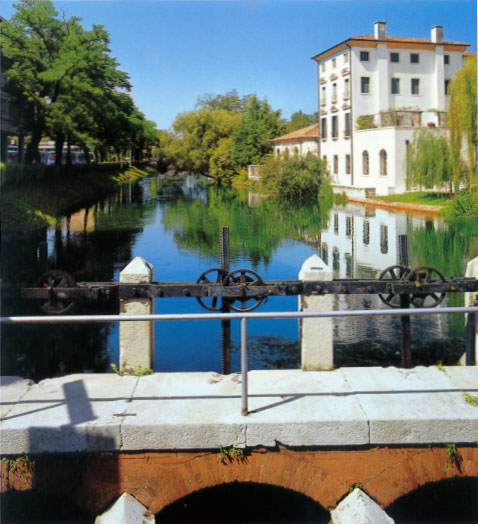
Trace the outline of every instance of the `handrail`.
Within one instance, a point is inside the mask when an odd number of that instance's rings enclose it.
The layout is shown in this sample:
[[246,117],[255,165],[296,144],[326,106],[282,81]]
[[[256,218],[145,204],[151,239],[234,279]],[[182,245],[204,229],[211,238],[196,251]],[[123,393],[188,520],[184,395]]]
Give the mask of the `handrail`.
[[413,309],[404,308],[387,310],[354,310],[344,311],[272,312],[256,312],[181,314],[122,315],[95,315],[41,316],[24,316],[0,317],[0,323],[5,324],[46,323],[73,323],[130,321],[167,321],[190,320],[222,320],[241,319],[241,376],[242,380],[241,403],[241,415],[248,416],[248,385],[247,320],[252,319],[272,319],[307,318],[366,316],[388,316],[463,313],[474,314],[478,320],[478,306],[464,307],[419,308]]
[[49,323],[76,323],[130,321],[171,321],[194,320],[229,320],[246,318],[247,319],[277,319],[300,318],[342,317],[357,316],[389,316],[412,315],[465,313],[478,313],[478,306],[462,307],[416,308],[400,308],[384,310],[379,309],[373,310],[310,311],[304,312],[295,311],[291,312],[246,312],[224,313],[199,313],[135,315],[73,315],[51,316],[20,316],[0,317],[0,324]]

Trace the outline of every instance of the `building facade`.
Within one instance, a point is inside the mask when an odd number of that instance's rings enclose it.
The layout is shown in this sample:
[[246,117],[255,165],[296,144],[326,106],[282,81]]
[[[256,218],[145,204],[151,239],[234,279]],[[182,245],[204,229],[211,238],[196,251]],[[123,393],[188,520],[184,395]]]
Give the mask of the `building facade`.
[[297,154],[300,158],[304,158],[309,152],[317,156],[319,152],[319,124],[314,124],[279,137],[277,137],[271,140],[274,147],[274,155],[277,156],[287,152],[291,155]]
[[374,35],[352,37],[313,57],[318,65],[320,131],[319,154],[327,161],[335,189],[355,196],[384,195],[406,191],[407,161],[407,150],[417,130],[427,128],[439,133],[444,133],[446,111],[448,106],[447,87],[454,74],[463,64],[464,54],[469,44],[444,41],[442,25],[432,27],[430,40],[402,37],[388,37],[386,22],[375,22]]

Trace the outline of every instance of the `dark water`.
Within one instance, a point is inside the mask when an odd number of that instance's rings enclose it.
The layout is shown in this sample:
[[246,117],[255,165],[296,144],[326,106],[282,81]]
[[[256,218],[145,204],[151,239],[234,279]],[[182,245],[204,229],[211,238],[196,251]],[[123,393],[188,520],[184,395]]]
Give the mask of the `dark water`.
[[[195,281],[203,271],[220,265],[220,226],[230,226],[231,269],[246,268],[254,270],[264,279],[296,279],[303,262],[314,253],[319,253],[334,270],[335,277],[374,278],[383,269],[398,262],[397,237],[407,233],[409,240],[409,264],[412,268],[424,264],[435,266],[446,276],[463,276],[467,260],[478,255],[478,225],[471,222],[447,224],[440,220],[380,210],[369,210],[359,206],[334,207],[318,204],[296,207],[257,195],[213,186],[203,179],[192,177],[171,180],[158,175],[121,186],[117,193],[69,216],[56,218],[56,225],[31,231],[2,231],[2,281],[33,284],[46,269],[62,269],[79,281],[117,281],[121,270],[136,256],[142,256],[154,265],[156,281]],[[2,374],[41,378],[82,371],[109,372],[111,362],[118,364],[118,325],[64,326],[37,326],[3,326],[2,331]],[[157,323],[155,371],[222,371],[223,365],[221,325],[219,321]],[[337,319],[334,329],[335,366],[360,365],[399,365],[400,320],[391,318],[373,319]],[[295,368],[299,366],[297,320],[254,320],[249,322],[250,368]],[[462,317],[438,315],[434,317],[412,318],[414,363],[431,364],[440,360],[447,364],[455,363],[464,350]],[[156,300],[156,313],[196,313],[205,311],[193,297]],[[376,296],[335,296],[335,309],[355,309],[385,307]],[[39,314],[38,304],[4,298],[2,302],[2,314]],[[272,297],[258,311],[296,311],[298,297]],[[117,304],[79,304],[74,313],[116,313]],[[239,323],[232,321],[232,372],[239,368]],[[457,295],[446,298],[442,305],[461,305],[464,297]],[[42,241],[47,243],[48,260],[40,257]]]

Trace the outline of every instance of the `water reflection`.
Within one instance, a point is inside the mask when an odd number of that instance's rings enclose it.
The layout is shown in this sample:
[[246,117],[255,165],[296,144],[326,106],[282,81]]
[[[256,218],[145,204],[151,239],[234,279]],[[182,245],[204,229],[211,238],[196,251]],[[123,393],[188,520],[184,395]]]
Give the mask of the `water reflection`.
[[[190,176],[179,179],[155,176],[121,186],[116,193],[62,217],[55,217],[56,225],[21,233],[2,231],[2,277],[4,281],[32,283],[47,269],[58,268],[70,273],[78,281],[117,281],[120,270],[135,256],[142,256],[155,266],[155,280],[195,281],[203,271],[220,264],[220,226],[230,226],[231,269],[252,268],[265,280],[295,279],[304,260],[317,251],[332,268],[336,278],[375,278],[383,269],[400,261],[397,235],[408,234],[410,267],[426,264],[437,267],[446,276],[463,275],[466,261],[478,255],[478,224],[464,222],[448,225],[437,219],[351,205],[331,208],[329,203],[316,203],[298,208],[255,194],[213,186],[203,179]],[[36,378],[86,370],[107,371],[110,361],[118,363],[117,325],[12,328],[8,326],[2,330],[2,372]],[[220,322],[160,323],[156,330],[156,371],[222,370],[222,335]],[[401,326],[398,318],[336,320],[334,328],[336,365],[397,364]],[[258,321],[250,321],[251,368],[293,368],[299,366],[297,321]],[[455,363],[463,346],[463,317],[439,315],[412,320],[413,353],[420,363]],[[384,306],[375,295],[338,295],[333,298],[335,309],[373,309]],[[193,298],[157,299],[156,312],[196,313],[205,311]],[[297,297],[271,297],[261,311],[297,310]],[[35,304],[3,299],[3,314],[38,314]],[[239,325],[234,321],[231,327],[233,348],[232,371],[239,369]],[[77,313],[116,312],[117,305],[80,304]],[[464,298],[457,295],[447,298],[446,305],[459,305]]]

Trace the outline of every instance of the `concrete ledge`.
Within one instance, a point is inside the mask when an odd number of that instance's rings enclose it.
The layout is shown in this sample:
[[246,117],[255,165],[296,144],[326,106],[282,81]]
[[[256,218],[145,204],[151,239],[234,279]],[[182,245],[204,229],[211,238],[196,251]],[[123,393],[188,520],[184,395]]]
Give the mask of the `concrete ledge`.
[[19,380],[2,385],[2,453],[15,455],[24,453],[119,450],[213,449],[219,446],[273,446],[278,442],[290,446],[347,446],[399,444],[475,443],[478,435],[478,408],[465,402],[464,392],[478,397],[478,367],[450,367],[441,369],[419,367],[411,370],[391,368],[345,368],[333,371],[303,372],[299,370],[269,371],[253,371],[249,373],[249,416],[240,415],[241,398],[240,374],[225,376],[214,373],[159,373],[141,378],[106,374],[81,374],[46,380],[34,385]]

